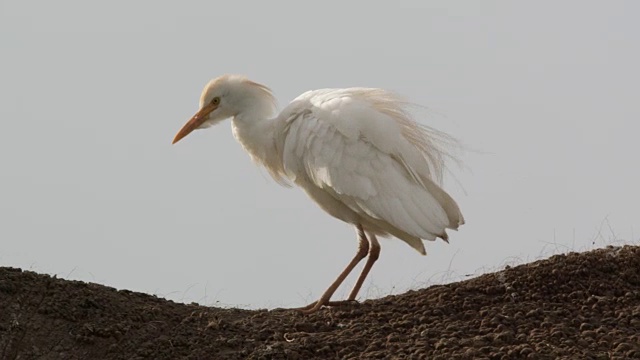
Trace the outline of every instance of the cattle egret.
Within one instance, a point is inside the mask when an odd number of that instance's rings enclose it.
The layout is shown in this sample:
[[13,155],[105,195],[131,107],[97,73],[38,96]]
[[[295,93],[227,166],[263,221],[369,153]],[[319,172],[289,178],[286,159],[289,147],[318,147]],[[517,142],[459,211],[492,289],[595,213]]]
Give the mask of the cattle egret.
[[423,240],[448,239],[446,229],[456,229],[465,222],[457,204],[439,185],[448,154],[445,149],[443,140],[451,139],[447,135],[416,123],[407,112],[407,103],[388,91],[372,88],[324,89],[306,92],[295,99],[279,114],[275,115],[276,103],[270,88],[238,75],[225,75],[208,82],[200,96],[200,108],[175,136],[174,144],[196,129],[207,128],[231,117],[233,134],[254,161],[262,165],[278,183],[287,186],[293,183],[302,188],[321,208],[332,216],[355,226],[359,243],[356,255],[318,301],[300,309],[303,313],[312,313],[323,307],[345,302],[330,302],[332,295],[357,264],[368,255],[367,260],[347,300],[354,301],[368,273],[379,256],[380,248],[377,236],[393,236],[405,242],[420,253],[426,255]]

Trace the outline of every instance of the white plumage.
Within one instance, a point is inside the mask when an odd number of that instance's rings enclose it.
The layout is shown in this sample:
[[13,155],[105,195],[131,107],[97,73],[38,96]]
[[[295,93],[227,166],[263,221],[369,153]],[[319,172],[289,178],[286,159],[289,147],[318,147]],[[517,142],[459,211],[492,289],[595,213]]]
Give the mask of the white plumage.
[[240,76],[226,75],[211,81],[205,88],[201,97],[200,110],[175,137],[174,143],[195,129],[210,126],[226,118],[232,117],[233,134],[256,162],[262,164],[277,181],[285,186],[294,183],[302,188],[323,209],[332,216],[356,226],[361,246],[353,260],[319,301],[305,308],[305,312],[312,312],[327,304],[332,294],[357,263],[369,253],[369,258],[349,298],[354,300],[369,270],[378,257],[379,245],[376,236],[392,235],[404,241],[422,254],[427,254],[422,240],[447,239],[446,229],[456,229],[465,222],[457,204],[439,185],[447,156],[442,140],[449,137],[433,129],[419,125],[412,120],[406,108],[408,104],[386,90],[365,88],[327,89],[308,91],[292,101],[279,115],[272,117],[275,111],[275,101],[269,89]]

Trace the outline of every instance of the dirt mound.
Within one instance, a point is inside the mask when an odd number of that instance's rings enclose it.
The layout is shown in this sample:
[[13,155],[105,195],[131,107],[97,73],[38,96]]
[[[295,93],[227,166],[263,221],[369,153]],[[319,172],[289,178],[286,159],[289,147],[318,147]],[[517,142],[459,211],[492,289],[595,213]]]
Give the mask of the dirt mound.
[[325,309],[313,315],[305,316],[290,310],[258,310],[222,309],[176,303],[152,296],[83,282],[69,281],[12,268],[0,268],[0,359],[330,359],[334,358],[425,359],[521,359],[525,358],[544,359],[569,358],[576,359],[640,359],[640,246],[626,246],[558,256],[457,283],[439,286],[338,308]]

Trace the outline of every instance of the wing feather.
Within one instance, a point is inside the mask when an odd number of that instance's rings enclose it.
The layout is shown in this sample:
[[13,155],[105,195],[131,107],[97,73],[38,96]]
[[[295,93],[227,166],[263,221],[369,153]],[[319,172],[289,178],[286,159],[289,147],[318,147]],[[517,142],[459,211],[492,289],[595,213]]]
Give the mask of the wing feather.
[[[384,231],[404,240],[424,254],[424,246],[419,239],[434,240],[437,236],[446,239],[446,228],[456,229],[465,222],[456,203],[437,183],[441,179],[446,152],[437,145],[437,139],[429,135],[437,133],[428,131],[413,122],[403,107],[404,103],[385,91],[377,89],[352,88],[338,90],[330,89],[307,92],[294,101],[283,113],[281,141],[283,168],[290,179],[308,190],[325,209],[340,204]],[[325,193],[330,196],[333,205],[329,205]],[[324,192],[320,201],[319,190]],[[356,220],[343,218],[346,222]]]

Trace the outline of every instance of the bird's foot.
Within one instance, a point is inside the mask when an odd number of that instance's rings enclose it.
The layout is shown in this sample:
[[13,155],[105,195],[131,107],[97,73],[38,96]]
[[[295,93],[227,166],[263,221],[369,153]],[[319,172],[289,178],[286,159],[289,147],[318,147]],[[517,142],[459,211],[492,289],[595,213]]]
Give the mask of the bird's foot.
[[310,304],[306,306],[294,309],[306,315],[314,313],[321,309],[324,306],[332,307],[341,306],[347,306],[352,305],[360,303],[356,300],[352,300],[332,301],[324,301],[320,300]]

